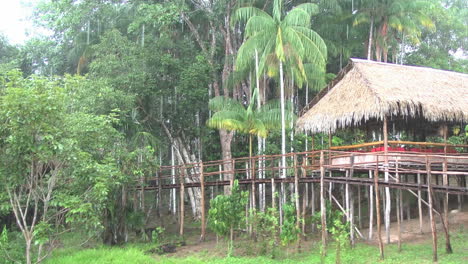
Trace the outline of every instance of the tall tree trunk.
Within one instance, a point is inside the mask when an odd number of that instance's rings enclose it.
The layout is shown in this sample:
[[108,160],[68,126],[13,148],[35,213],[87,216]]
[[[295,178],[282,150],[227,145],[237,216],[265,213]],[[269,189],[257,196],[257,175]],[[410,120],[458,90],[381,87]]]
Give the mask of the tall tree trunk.
[[367,59],[370,60],[371,60],[372,52],[373,37],[374,23],[374,18],[372,15],[371,20],[371,22],[369,32],[368,48],[367,55]]
[[[286,151],[286,132],[285,127],[286,129],[285,116],[285,98],[284,83],[283,64],[281,60],[279,65],[280,77],[280,96],[281,118],[281,155],[282,153],[281,160],[281,178],[286,178],[286,155],[285,157]],[[281,192],[280,203],[281,207],[284,204],[286,195],[284,183],[281,183]]]

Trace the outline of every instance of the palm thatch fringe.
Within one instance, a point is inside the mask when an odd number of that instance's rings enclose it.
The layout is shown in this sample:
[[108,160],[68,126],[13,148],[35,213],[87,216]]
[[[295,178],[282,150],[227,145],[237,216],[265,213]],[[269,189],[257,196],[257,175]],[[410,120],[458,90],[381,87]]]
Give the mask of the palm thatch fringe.
[[422,117],[431,122],[444,121],[468,121],[468,75],[460,73],[415,66],[407,66],[356,59],[350,59],[349,65],[341,72],[332,84],[326,88],[311,102],[310,109],[298,119],[296,126],[297,130],[315,132],[333,132],[338,129],[358,125],[371,119],[378,119],[382,120],[384,116],[399,116]]

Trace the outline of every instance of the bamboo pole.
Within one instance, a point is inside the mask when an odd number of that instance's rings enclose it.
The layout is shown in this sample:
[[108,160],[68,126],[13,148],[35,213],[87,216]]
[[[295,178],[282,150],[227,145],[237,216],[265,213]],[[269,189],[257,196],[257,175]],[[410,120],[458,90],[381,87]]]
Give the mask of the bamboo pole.
[[206,228],[205,213],[205,182],[204,175],[203,162],[200,162],[200,174],[201,202],[200,206],[201,208],[201,232],[200,241],[204,241],[205,239]]
[[380,197],[379,192],[378,177],[379,179],[378,173],[379,175],[378,168],[378,155],[377,158],[377,166],[374,173],[375,196],[376,208],[377,229],[378,241],[379,242],[380,258],[382,260],[384,260],[384,248],[381,236],[381,228],[380,209]]
[[322,257],[326,256],[327,239],[326,220],[326,211],[324,195],[324,177],[325,173],[324,162],[324,155],[322,150],[320,153],[320,191],[321,211],[321,219],[322,239]]
[[435,221],[433,214],[433,204],[432,191],[431,180],[432,182],[431,169],[430,164],[427,155],[426,157],[426,161],[427,181],[428,198],[429,208],[429,213],[431,224],[431,229],[433,241],[433,262],[437,262],[438,257],[437,256],[437,233]]

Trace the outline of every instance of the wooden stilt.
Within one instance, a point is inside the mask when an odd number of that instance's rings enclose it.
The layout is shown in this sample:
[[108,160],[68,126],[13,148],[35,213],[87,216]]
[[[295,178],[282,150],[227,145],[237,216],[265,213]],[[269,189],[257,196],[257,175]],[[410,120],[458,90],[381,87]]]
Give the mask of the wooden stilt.
[[[448,209],[449,195],[450,194],[446,193],[444,198],[444,216],[445,228],[446,248],[446,253],[451,254],[453,251],[451,245],[449,233],[449,225],[448,214],[449,210]],[[447,170],[448,170],[447,160],[445,157],[443,164],[443,170],[444,174],[443,175],[443,184],[448,187],[449,186]]]
[[358,225],[361,230],[362,228],[362,222],[361,218],[362,220],[361,207],[361,187],[362,186],[358,185],[358,204],[357,202],[358,206]]
[[422,216],[423,218],[422,212],[422,208],[421,199],[422,201],[421,194],[422,196],[421,189],[421,174],[419,173],[417,173],[417,181],[418,185],[419,185],[417,194],[418,202],[419,223],[419,231],[421,235],[423,232],[423,221]]
[[185,190],[184,185],[185,187],[183,174],[182,173],[179,180],[180,182],[180,220],[179,235],[182,236],[184,235],[184,218],[185,214],[184,199]]
[[200,162],[200,176],[201,200],[200,204],[201,212],[201,232],[200,241],[204,241],[205,239],[206,228],[205,213],[205,184],[204,175],[203,164],[204,163]]
[[[313,183],[311,183],[311,214],[312,216],[315,215],[316,208],[315,197],[315,184]],[[313,222],[312,225],[312,231],[315,231],[315,226]]]
[[[305,209],[309,206],[309,201],[308,197],[309,189],[309,184],[307,183],[304,185],[305,187],[304,193],[307,195],[304,195],[305,199],[304,200],[305,205],[303,208],[303,214],[305,213]],[[302,170],[301,173],[301,177],[307,178],[306,168],[307,164],[308,161],[306,156],[304,156],[302,162],[302,167],[301,165]]]
[[431,183],[432,179],[431,172],[431,167],[428,159],[426,155],[426,161],[427,181],[428,199],[429,209],[429,213],[431,224],[431,229],[433,241],[433,262],[437,262],[438,257],[437,254],[437,233],[435,221],[433,214],[433,207],[432,188]]
[[327,238],[326,216],[326,210],[324,194],[324,178],[325,174],[324,161],[324,155],[322,150],[320,153],[320,191],[321,211],[321,219],[322,239],[322,257],[326,256]]
[[[300,209],[299,190],[299,182],[298,167],[297,156],[295,153],[293,157],[294,175],[294,187],[295,197],[296,217],[296,226],[297,230],[300,230]],[[300,251],[301,245],[301,235],[298,231],[297,238],[298,251]]]
[[[401,252],[401,224],[403,216],[401,208],[401,201],[402,203],[401,196],[401,190],[399,189],[397,190],[396,191],[396,201],[397,221],[397,236],[398,242],[397,240],[398,246],[398,251]],[[398,170],[399,168],[398,160],[397,158],[395,165],[395,174],[397,183],[401,182],[401,180],[400,175]]]
[[[373,215],[374,209],[374,204],[373,206],[374,197],[373,190],[373,186],[370,186],[369,189],[369,234],[368,239],[371,240],[372,240],[373,232],[373,219],[374,213]],[[369,169],[369,178],[373,178],[371,169],[370,171]]]
[[271,200],[272,208],[276,208],[275,199],[275,183],[274,178],[271,178]]
[[[390,244],[390,225],[391,203],[391,198],[390,189],[389,187],[385,187],[385,195],[384,214],[385,224],[386,238],[387,244]],[[384,179],[386,182],[389,181],[389,173],[388,168],[389,170],[388,153],[388,123],[387,118],[388,117],[384,116],[383,123],[384,148]]]
[[354,222],[354,203],[353,188],[351,187],[349,195],[350,195],[350,218],[349,216],[350,222],[350,244],[353,249],[355,245],[355,241]]
[[[444,227],[446,242],[446,253],[450,254],[453,252],[452,249],[450,241],[449,230],[448,209],[449,195],[450,194],[446,193],[444,198],[444,215],[445,229]],[[448,168],[447,158],[445,157],[442,165],[443,167],[443,185],[448,187],[449,185],[448,172],[447,174]],[[447,140],[448,128],[447,124],[444,124],[443,131],[444,141],[445,145],[444,146],[444,154],[446,157],[447,153]]]
[[380,209],[380,201],[378,178],[379,179],[378,173],[379,175],[378,168],[378,156],[377,158],[377,166],[374,173],[375,196],[376,208],[377,229],[377,233],[379,245],[380,253],[380,259],[384,261],[384,249],[382,240],[381,235],[381,228]]

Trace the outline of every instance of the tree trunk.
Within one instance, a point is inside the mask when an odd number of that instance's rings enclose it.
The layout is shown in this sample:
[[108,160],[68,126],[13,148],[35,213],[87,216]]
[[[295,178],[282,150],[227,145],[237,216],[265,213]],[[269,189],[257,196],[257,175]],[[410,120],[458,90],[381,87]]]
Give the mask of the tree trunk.
[[374,17],[372,15],[371,20],[371,22],[369,32],[368,48],[367,55],[367,60],[371,60],[372,52],[373,34],[374,21]]

